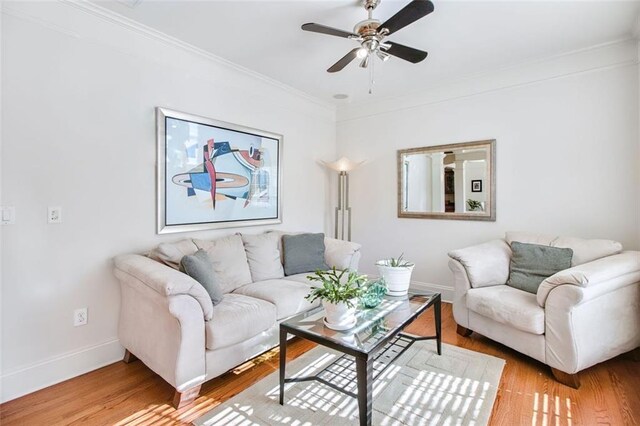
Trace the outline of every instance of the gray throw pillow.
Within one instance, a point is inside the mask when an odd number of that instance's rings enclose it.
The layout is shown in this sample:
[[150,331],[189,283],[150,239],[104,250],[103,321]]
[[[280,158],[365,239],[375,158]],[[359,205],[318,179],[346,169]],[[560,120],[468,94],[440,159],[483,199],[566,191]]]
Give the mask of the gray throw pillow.
[[220,285],[216,282],[213,267],[206,251],[202,249],[199,249],[192,255],[183,256],[180,262],[180,270],[194,279],[203,286],[210,296],[214,306],[221,302],[223,298],[223,293]]
[[571,267],[571,263],[573,252],[571,248],[560,248],[534,244],[515,242],[511,242],[511,248],[513,253],[510,264],[510,273],[507,285],[535,294],[537,293],[538,288],[542,281],[558,272]]
[[325,247],[323,233],[307,234],[285,235],[282,238],[284,257],[284,271],[287,276],[301,273],[314,272],[317,270],[325,270],[329,269],[324,259]]

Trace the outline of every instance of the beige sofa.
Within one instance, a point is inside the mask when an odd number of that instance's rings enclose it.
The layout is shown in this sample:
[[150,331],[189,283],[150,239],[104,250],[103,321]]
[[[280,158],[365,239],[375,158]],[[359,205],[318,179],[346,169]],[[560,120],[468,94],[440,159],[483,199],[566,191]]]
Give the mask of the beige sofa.
[[[454,275],[455,291],[453,311],[459,334],[467,336],[474,331],[549,365],[557,381],[576,388],[580,387],[577,372],[631,350],[637,356],[640,343],[640,251],[624,251],[618,242],[606,240],[592,240],[523,233],[507,233],[506,238],[451,252],[449,265]],[[512,241],[573,248],[572,268],[557,273],[543,281],[535,295],[506,285],[509,274],[511,252],[510,245]]]
[[[172,244],[162,244],[146,256],[134,254],[120,256],[115,259],[115,273],[121,284],[121,307],[119,327],[120,342],[126,349],[125,362],[138,358],[177,389],[173,405],[182,407],[195,399],[202,383],[217,376],[275,346],[278,342],[278,324],[287,317],[315,307],[304,299],[310,288],[306,273],[284,277],[281,253],[281,232],[272,232],[258,235],[233,235],[211,241],[186,239]],[[225,294],[221,303],[214,306],[204,287],[177,268],[183,255],[195,253],[200,248],[206,249],[211,258],[215,272]],[[325,262],[331,267],[357,269],[360,256],[360,245],[325,237]]]

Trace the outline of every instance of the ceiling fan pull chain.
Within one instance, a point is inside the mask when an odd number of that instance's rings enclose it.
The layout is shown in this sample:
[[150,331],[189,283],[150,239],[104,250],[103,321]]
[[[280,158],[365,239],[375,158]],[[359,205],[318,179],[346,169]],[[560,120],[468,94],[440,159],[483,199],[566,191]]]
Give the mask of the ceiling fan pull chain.
[[375,58],[372,58],[369,69],[370,78],[369,79],[369,89],[368,93],[371,95],[373,92],[373,86],[375,82],[374,77]]

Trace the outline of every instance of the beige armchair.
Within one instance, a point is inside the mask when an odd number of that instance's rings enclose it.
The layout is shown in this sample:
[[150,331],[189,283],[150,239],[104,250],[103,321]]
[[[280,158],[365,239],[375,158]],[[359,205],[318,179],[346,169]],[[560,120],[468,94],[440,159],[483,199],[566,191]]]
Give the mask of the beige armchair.
[[[640,252],[632,251],[623,252],[620,243],[606,240],[590,240],[508,232],[505,240],[495,240],[475,246],[451,252],[449,265],[454,275],[455,294],[453,304],[453,314],[458,327],[458,334],[468,336],[474,331],[549,365],[556,380],[575,389],[580,385],[577,372],[631,350],[638,359],[640,343]],[[574,254],[572,267],[559,272],[543,281],[535,295],[506,285],[509,274],[512,241],[573,248]]]

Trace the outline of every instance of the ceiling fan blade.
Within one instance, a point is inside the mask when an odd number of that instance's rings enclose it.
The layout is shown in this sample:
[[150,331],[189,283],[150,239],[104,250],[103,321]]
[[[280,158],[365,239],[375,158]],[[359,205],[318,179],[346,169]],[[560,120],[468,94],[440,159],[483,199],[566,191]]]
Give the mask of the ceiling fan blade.
[[412,63],[416,63],[420,62],[426,58],[428,54],[427,52],[417,49],[405,46],[394,42],[386,41],[385,43],[391,44],[391,48],[386,49],[386,53],[397,57],[403,59]]
[[307,31],[330,35],[339,37],[348,38],[358,38],[359,36],[351,32],[346,31],[334,28],[319,24],[313,23],[307,23],[302,25],[302,30]]
[[352,50],[339,60],[326,71],[332,73],[338,72],[351,62],[357,57],[357,53],[361,48],[359,47]]
[[380,25],[379,29],[386,28],[389,35],[405,27],[434,11],[434,6],[432,2],[428,0],[413,0],[396,14]]

